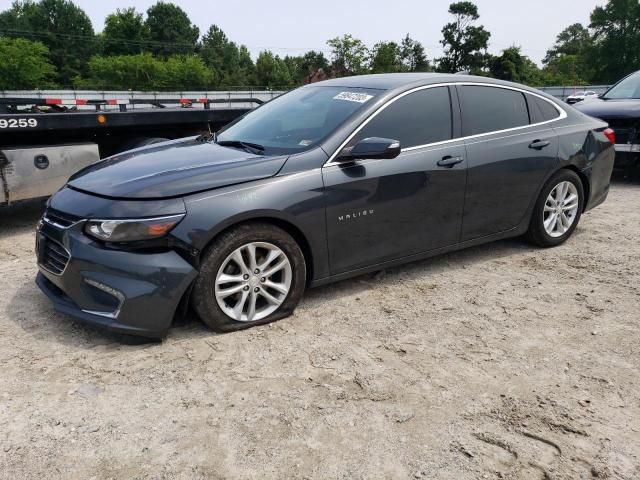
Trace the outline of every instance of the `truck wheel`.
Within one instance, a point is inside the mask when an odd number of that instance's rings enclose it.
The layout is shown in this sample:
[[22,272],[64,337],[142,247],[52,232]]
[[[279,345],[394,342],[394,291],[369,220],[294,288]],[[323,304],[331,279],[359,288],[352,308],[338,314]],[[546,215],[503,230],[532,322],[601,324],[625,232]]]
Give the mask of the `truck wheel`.
[[290,315],[301,299],[305,287],[306,269],[303,253],[297,243],[288,233],[273,225],[264,223],[248,223],[224,233],[212,243],[204,256],[195,284],[192,298],[194,309],[205,324],[216,331],[229,332],[275,321]]

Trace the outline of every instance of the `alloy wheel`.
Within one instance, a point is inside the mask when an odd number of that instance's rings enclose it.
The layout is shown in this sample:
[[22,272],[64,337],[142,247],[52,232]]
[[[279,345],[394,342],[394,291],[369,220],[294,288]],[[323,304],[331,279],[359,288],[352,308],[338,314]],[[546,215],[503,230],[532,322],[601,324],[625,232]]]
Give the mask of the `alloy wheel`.
[[279,248],[271,243],[261,242],[252,242],[235,249],[223,262],[216,276],[215,287],[215,294],[218,305],[229,317],[236,321],[245,322],[258,321],[264,319],[277,310],[286,298],[291,287],[293,275],[290,261],[286,254]]
[[549,194],[546,200],[544,207],[543,223],[546,233],[555,239],[565,234],[575,222],[577,216],[579,204],[579,197],[577,188],[572,182],[564,181],[554,187]]

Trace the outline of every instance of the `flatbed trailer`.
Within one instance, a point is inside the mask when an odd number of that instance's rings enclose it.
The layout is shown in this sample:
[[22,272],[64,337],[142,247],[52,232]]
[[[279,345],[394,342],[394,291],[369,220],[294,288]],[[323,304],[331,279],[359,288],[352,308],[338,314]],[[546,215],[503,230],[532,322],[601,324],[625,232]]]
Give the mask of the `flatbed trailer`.
[[0,96],[0,205],[6,205],[16,201],[49,196],[62,186],[74,172],[103,158],[134,148],[173,139],[214,132],[274,96],[274,91],[264,94],[221,95],[217,92],[213,99],[208,96],[179,97],[144,94],[127,98],[70,99],[38,96]]

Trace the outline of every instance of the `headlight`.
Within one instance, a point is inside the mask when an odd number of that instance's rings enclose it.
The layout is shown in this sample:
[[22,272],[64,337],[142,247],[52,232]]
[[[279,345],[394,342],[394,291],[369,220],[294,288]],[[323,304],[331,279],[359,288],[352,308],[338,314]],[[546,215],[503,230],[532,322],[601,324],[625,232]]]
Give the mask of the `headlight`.
[[115,242],[126,242],[147,240],[159,238],[165,235],[175,227],[182,219],[185,214],[143,219],[109,220],[90,220],[85,225],[85,232],[89,235],[102,241]]

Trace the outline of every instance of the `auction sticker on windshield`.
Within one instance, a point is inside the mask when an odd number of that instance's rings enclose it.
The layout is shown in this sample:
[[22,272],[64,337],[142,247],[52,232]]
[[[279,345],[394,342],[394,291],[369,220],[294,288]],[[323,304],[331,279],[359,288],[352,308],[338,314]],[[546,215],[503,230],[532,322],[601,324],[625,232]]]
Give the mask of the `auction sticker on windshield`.
[[365,93],[347,92],[342,92],[334,97],[334,99],[355,102],[360,103],[364,103],[373,98],[373,96]]

